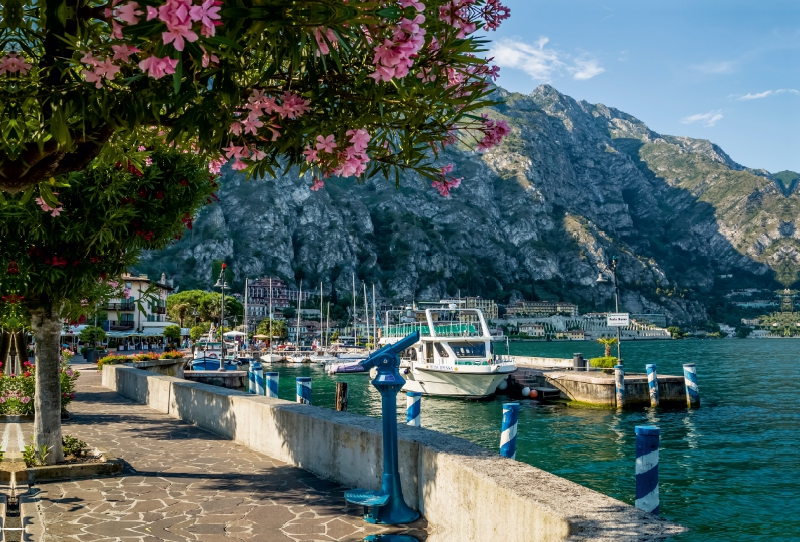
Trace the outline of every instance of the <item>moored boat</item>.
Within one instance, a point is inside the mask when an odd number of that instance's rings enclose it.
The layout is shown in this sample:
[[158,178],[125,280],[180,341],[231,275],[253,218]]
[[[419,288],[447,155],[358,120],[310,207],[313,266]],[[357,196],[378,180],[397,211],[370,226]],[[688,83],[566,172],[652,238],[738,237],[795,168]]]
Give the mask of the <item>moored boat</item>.
[[461,309],[449,307],[424,310],[424,321],[383,326],[381,344],[393,343],[415,331],[420,331],[420,341],[401,354],[401,371],[407,381],[402,390],[419,392],[428,395],[480,398],[494,394],[499,383],[517,368],[514,362],[494,354],[493,338],[479,309]]

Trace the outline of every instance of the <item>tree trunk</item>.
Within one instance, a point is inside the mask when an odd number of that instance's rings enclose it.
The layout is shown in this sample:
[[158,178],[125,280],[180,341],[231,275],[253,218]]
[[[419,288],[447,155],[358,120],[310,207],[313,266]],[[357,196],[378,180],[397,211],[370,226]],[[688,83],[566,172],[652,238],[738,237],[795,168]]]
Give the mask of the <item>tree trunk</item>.
[[31,326],[36,342],[37,355],[36,370],[34,437],[34,442],[38,450],[44,444],[49,450],[45,463],[51,465],[64,460],[62,444],[61,419],[61,398],[59,365],[61,320],[53,310],[39,309],[31,309]]

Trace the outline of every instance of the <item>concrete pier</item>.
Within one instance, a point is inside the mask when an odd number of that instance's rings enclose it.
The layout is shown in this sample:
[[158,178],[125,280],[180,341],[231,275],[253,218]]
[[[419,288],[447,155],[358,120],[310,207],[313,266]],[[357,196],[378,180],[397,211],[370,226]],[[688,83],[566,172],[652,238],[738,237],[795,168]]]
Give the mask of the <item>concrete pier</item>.
[[[664,521],[624,503],[526,464],[501,457],[494,452],[458,438],[426,429],[402,425],[398,426],[399,470],[405,501],[423,514],[432,532],[428,542],[483,542],[490,539],[511,542],[610,540],[621,541],[656,540],[671,537],[685,530],[680,526]],[[262,397],[119,366],[103,367],[103,385],[170,417],[180,419],[280,461],[302,468],[346,486],[378,489],[381,485],[382,438],[381,420],[267,397]]]
[[[523,368],[512,374],[512,378],[522,380],[528,385],[535,380],[539,385],[553,387],[559,389],[563,399],[598,406],[612,408],[616,407],[615,386],[614,374],[607,374],[600,371],[585,372],[581,371],[565,371]],[[686,406],[684,378],[680,376],[658,375],[658,394],[661,406]],[[650,397],[647,374],[643,373],[627,373],[625,379],[626,407],[650,406]]]

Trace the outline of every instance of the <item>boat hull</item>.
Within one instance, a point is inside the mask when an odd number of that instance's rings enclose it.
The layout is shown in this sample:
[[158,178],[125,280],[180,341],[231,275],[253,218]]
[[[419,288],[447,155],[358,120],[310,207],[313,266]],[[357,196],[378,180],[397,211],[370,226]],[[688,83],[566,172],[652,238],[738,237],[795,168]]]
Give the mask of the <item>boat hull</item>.
[[464,373],[415,369],[404,375],[406,382],[402,390],[406,391],[419,392],[425,395],[480,398],[492,395],[496,392],[497,385],[508,376],[509,372],[477,373]]

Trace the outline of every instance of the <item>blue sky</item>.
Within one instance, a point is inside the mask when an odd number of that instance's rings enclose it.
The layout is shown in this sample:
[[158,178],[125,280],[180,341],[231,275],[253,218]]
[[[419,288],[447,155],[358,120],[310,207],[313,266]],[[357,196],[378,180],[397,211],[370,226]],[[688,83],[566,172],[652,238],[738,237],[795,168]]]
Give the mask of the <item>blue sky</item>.
[[502,69],[498,83],[506,89],[527,94],[543,82],[576,99],[604,104],[632,114],[658,133],[708,139],[722,147],[734,160],[746,166],[775,172],[786,169],[800,171],[800,0],[503,0],[511,9],[511,17],[495,32],[489,32],[491,52]]

